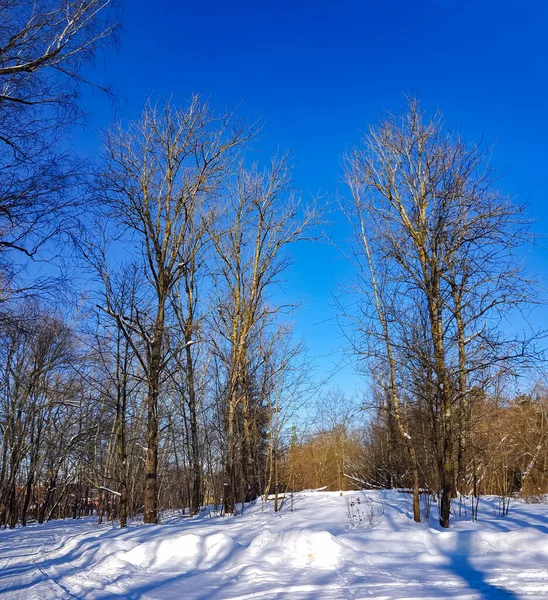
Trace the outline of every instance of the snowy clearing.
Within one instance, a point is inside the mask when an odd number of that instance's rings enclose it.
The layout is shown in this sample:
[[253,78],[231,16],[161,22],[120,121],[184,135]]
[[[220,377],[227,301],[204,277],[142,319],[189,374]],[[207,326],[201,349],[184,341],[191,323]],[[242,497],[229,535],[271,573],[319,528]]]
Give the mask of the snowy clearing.
[[[313,492],[296,495],[293,513],[287,507],[280,516],[270,509],[262,511],[260,501],[250,507],[242,517],[173,519],[159,526],[132,526],[123,532],[108,525],[99,527],[91,520],[61,521],[0,532],[0,597],[33,599],[64,598],[248,599],[253,598],[321,599],[366,598],[384,599],[429,598],[479,599],[547,598],[548,594],[548,505],[513,502],[507,518],[495,518],[494,504],[487,498],[481,502],[479,523],[456,519],[450,531],[441,530],[432,520],[429,524],[414,524],[409,515],[410,500],[407,495],[394,492],[347,492],[343,498],[338,493]],[[366,523],[349,529],[347,500],[351,500]]]

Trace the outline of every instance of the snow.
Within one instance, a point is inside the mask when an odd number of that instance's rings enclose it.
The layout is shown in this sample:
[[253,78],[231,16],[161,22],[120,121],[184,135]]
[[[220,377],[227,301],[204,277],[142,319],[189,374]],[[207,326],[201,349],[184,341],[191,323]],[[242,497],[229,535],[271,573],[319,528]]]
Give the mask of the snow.
[[[296,495],[293,513],[288,500],[281,515],[273,513],[271,502],[263,508],[260,501],[248,507],[242,517],[209,518],[207,514],[194,518],[172,518],[157,526],[134,525],[122,531],[109,525],[98,526],[90,519],[60,521],[0,532],[0,597],[32,599],[67,598],[231,599],[359,599],[448,598],[464,600],[487,599],[548,598],[548,505],[512,501],[509,516],[497,519],[495,499],[481,499],[478,522],[455,518],[452,530],[443,530],[434,522],[415,524],[410,515],[410,495],[393,491],[347,492],[309,492]],[[354,519],[349,519],[349,505],[353,502]]]

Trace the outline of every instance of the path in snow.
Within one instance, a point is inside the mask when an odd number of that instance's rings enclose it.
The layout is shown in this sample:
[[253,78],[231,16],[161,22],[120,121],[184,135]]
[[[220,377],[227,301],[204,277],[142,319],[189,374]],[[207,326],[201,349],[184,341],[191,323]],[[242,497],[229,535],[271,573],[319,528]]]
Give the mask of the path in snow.
[[[497,520],[488,499],[481,504],[479,523],[457,520],[449,532],[432,524],[413,524],[409,512],[410,497],[394,492],[349,492],[346,496],[359,501],[362,513],[372,514],[373,525],[348,530],[346,498],[337,493],[311,492],[297,496],[294,510],[273,515],[271,507],[262,512],[260,503],[250,507],[244,516],[232,518],[199,518],[173,520],[160,526],[133,526],[124,531],[94,524],[91,520],[61,521],[0,532],[0,597],[32,599],[80,598],[173,599],[182,600],[276,598],[288,600],[315,599],[359,599],[450,598],[458,600],[488,598],[505,600],[548,597],[548,505],[514,502],[509,516]],[[364,494],[370,499],[364,511]]]

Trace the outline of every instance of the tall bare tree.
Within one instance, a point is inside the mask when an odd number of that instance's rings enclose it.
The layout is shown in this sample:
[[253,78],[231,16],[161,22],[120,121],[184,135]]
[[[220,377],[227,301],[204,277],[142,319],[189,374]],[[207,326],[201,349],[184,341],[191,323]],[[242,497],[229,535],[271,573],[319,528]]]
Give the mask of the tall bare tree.
[[[270,168],[261,173],[255,168],[248,170],[240,167],[234,187],[229,193],[229,205],[226,218],[221,221],[220,232],[213,236],[218,264],[215,280],[217,299],[217,311],[214,317],[216,329],[220,337],[217,352],[225,367],[226,377],[222,393],[225,409],[225,486],[224,502],[226,512],[233,512],[239,496],[245,500],[249,492],[250,474],[254,467],[251,446],[252,406],[254,394],[259,388],[254,377],[258,364],[264,365],[258,342],[272,326],[276,316],[289,307],[274,301],[272,294],[278,279],[290,263],[290,258],[286,251],[289,245],[306,238],[317,217],[315,205],[306,208],[292,191],[288,156],[273,161]],[[238,464],[243,474],[237,478]],[[259,395],[259,405],[265,399]],[[238,426],[242,437],[238,440]]]
[[[231,169],[237,151],[250,136],[250,132],[236,122],[232,114],[217,115],[195,95],[184,109],[169,104],[147,105],[140,120],[131,124],[125,129],[118,125],[106,135],[104,165],[97,177],[96,188],[97,197],[109,216],[129,235],[125,240],[141,258],[141,267],[146,282],[140,305],[134,307],[133,318],[106,307],[133,346],[146,376],[148,421],[145,501],[145,523],[155,523],[158,519],[157,508],[158,434],[158,406],[162,381],[169,358],[166,330],[169,319],[171,293],[184,276],[192,259],[194,217],[204,204],[212,201],[219,193]],[[143,342],[140,350],[133,342],[136,336]]]
[[[418,101],[411,99],[402,117],[389,116],[376,127],[371,127],[363,143],[348,156],[347,163],[354,202],[363,216],[358,230],[363,239],[371,240],[376,264],[382,264],[392,296],[390,322],[399,332],[396,344],[415,356],[420,353],[425,368],[421,376],[431,375],[430,401],[438,407],[434,412],[440,439],[438,462],[441,487],[440,524],[449,527],[451,501],[455,488],[455,453],[459,444],[459,412],[466,413],[466,401],[472,384],[484,384],[500,365],[524,361],[535,354],[525,338],[503,336],[499,326],[502,315],[530,303],[534,296],[524,280],[513,250],[523,242],[526,229],[520,209],[495,190],[493,173],[489,165],[489,152],[479,144],[470,144],[445,130],[439,113],[430,118],[421,112]],[[416,344],[413,333],[420,313],[425,315],[425,344]],[[386,314],[376,308],[381,323],[389,323]]]

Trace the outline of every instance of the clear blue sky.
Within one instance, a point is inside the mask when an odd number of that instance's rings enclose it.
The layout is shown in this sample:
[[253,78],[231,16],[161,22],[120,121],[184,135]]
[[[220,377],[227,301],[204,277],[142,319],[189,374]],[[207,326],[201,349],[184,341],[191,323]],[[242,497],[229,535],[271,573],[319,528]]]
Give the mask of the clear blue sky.
[[[500,188],[530,204],[529,215],[539,220],[534,229],[542,233],[548,222],[548,200],[545,183],[548,172],[548,2],[541,0],[433,0],[353,1],[203,2],[127,0],[125,8],[120,52],[108,54],[94,69],[93,79],[112,84],[123,99],[118,111],[122,118],[136,116],[149,94],[182,100],[195,91],[210,97],[213,105],[229,109],[241,102],[240,115],[250,119],[262,117],[267,125],[257,147],[265,157],[280,148],[291,150],[295,164],[295,185],[306,192],[331,194],[344,190],[341,180],[340,158],[346,147],[357,142],[368,123],[376,121],[385,109],[396,111],[402,106],[404,92],[419,96],[426,108],[441,107],[448,125],[459,129],[466,137],[498,142],[493,162],[503,175]],[[335,250],[327,246],[300,246],[284,289],[290,297],[306,300],[298,318],[298,333],[305,339],[321,370],[330,371],[341,357],[337,350],[342,341],[333,319],[330,297],[337,280],[344,281],[350,272]],[[91,113],[90,126],[74,141],[85,153],[97,150],[96,128],[106,127],[114,116],[114,109],[100,97],[85,94],[85,108]],[[359,380],[347,367],[334,376],[334,384],[351,393]],[[542,272],[547,254],[538,248],[529,259],[532,272]],[[335,222],[332,228],[333,237],[343,237],[344,228]]]

